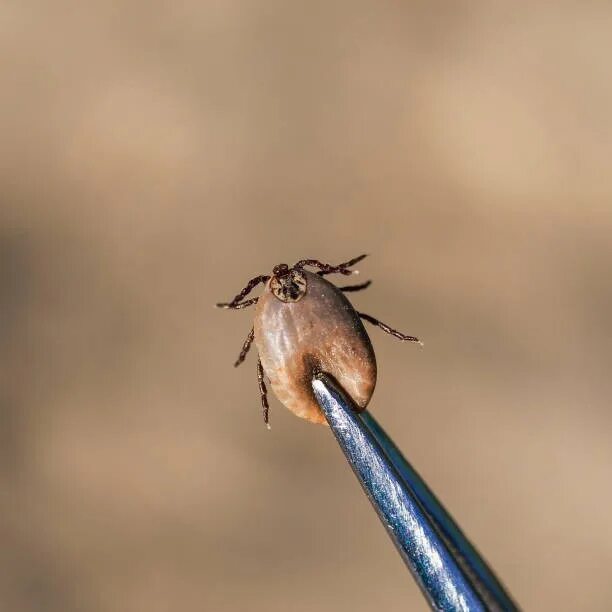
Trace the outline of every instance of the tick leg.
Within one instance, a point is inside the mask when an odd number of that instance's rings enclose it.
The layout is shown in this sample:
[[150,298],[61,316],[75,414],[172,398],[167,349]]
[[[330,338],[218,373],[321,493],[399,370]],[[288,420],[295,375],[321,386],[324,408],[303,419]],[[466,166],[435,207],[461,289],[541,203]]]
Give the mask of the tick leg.
[[241,292],[234,297],[233,300],[227,303],[218,303],[216,307],[223,308],[233,308],[231,309],[243,308],[254,303],[254,298],[245,302],[241,302],[252,290],[254,288],[259,284],[268,281],[271,276],[265,275],[260,275],[250,280],[247,285],[243,288]]
[[257,373],[260,395],[262,405],[264,421],[269,430],[270,429],[269,420],[269,406],[267,398],[267,391],[266,386],[264,380],[264,372],[263,367],[261,363],[261,360],[258,356],[257,367]]
[[252,343],[254,339],[254,328],[252,328],[249,333],[244,343],[238,358],[234,364],[234,368],[238,366],[245,360],[247,354],[251,347]]
[[251,298],[243,302],[239,302],[235,304],[229,303],[222,303],[216,304],[217,307],[227,309],[242,309],[250,306],[258,302],[259,297],[254,297],[256,298]]
[[422,343],[417,337],[406,335],[394,329],[382,322],[371,316],[364,313],[358,313],[361,318],[373,324],[380,328],[387,333],[403,341],[408,341],[417,342],[422,345]]
[[348,286],[338,287],[339,290],[345,292],[352,292],[359,291],[365,289],[371,285],[369,284],[373,281],[369,280],[365,282],[360,284],[352,285]]
[[316,267],[320,269],[319,275],[321,276],[333,273],[340,273],[346,275],[352,274],[354,272],[347,269],[348,268],[365,258],[368,255],[364,254],[341,264],[335,266],[321,262],[317,260],[311,259],[302,260],[295,264],[294,268],[300,269],[306,266]]
[[350,267],[367,257],[367,254],[363,254],[361,255],[356,257],[348,261],[338,265],[337,267],[344,268]]

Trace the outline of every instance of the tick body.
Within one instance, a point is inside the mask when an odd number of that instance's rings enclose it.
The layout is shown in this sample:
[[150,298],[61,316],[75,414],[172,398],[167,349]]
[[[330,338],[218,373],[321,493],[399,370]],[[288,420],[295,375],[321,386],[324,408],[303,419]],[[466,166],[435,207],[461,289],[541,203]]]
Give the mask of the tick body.
[[298,416],[315,423],[326,423],[325,418],[318,407],[311,388],[311,379],[318,370],[331,374],[351,397],[359,409],[365,409],[372,395],[376,381],[376,362],[372,345],[359,316],[343,293],[333,284],[316,274],[304,270],[306,291],[299,300],[283,302],[271,291],[269,280],[265,291],[257,303],[254,322],[254,337],[261,361],[276,396],[283,404]]
[[[314,423],[327,423],[312,393],[311,381],[316,372],[325,372],[332,375],[353,400],[358,411],[365,410],[374,390],[377,372],[375,355],[362,321],[366,320],[401,340],[419,342],[416,337],[402,334],[367,314],[357,312],[343,293],[367,288],[370,283],[338,287],[322,277],[334,273],[346,275],[353,274],[351,267],[366,256],[362,255],[347,262],[335,266],[314,260],[303,260],[290,267],[285,264],[276,265],[271,275],[263,275],[253,278],[231,302],[218,304],[218,307],[238,310],[256,304],[254,323],[235,365],[242,364],[254,340],[259,352],[257,371],[264,421],[268,424],[268,401],[264,375],[268,376],[273,390],[280,401],[295,414]],[[264,283],[264,293],[259,297],[244,299],[260,283]],[[305,266],[319,268],[316,273],[305,270]]]

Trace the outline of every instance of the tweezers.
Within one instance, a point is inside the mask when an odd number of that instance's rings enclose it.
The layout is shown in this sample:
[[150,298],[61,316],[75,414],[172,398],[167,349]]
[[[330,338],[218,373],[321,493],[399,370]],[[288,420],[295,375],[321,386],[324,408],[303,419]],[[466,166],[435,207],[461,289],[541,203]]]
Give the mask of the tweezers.
[[518,607],[489,566],[468,540],[459,527],[383,429],[367,411],[358,413],[352,401],[330,375],[319,373],[313,378],[312,386],[317,401],[351,467],[404,561],[432,609],[446,612],[457,611],[517,611]]

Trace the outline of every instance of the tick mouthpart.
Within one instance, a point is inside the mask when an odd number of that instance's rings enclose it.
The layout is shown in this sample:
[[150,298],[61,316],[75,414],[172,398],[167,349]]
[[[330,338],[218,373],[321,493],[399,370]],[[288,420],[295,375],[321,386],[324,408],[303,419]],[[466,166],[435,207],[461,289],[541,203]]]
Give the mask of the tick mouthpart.
[[290,271],[290,270],[287,264],[278,264],[280,265],[276,265],[273,269],[273,275],[278,278],[281,278],[288,275]]

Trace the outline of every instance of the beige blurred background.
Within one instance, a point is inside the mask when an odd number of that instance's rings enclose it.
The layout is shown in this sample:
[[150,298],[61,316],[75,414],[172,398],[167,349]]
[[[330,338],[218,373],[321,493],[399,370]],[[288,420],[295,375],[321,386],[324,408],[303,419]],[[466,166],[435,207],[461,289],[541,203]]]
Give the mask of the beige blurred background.
[[188,0],[176,2],[42,2],[3,0],[0,9],[0,377],[0,610],[31,612],[426,610],[424,603],[327,430],[297,419],[273,399],[271,433],[262,424],[253,356],[237,371],[231,366],[251,325],[252,312],[216,311],[212,303],[231,298],[250,277],[307,256],[338,262],[367,251],[360,278],[375,280],[369,291],[352,296],[360,309],[425,340],[424,351],[371,330],[381,373],[371,408],[451,510],[527,610],[612,610],[611,430],[612,82],[612,6],[603,2],[327,2],[303,3]]

